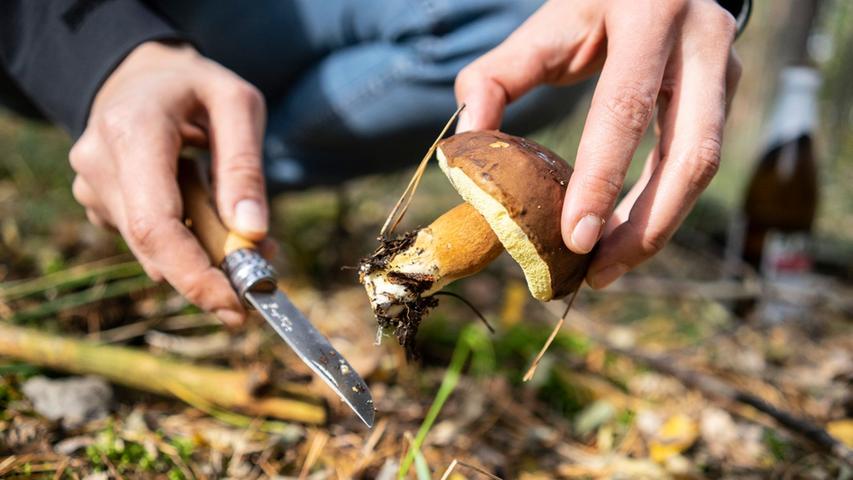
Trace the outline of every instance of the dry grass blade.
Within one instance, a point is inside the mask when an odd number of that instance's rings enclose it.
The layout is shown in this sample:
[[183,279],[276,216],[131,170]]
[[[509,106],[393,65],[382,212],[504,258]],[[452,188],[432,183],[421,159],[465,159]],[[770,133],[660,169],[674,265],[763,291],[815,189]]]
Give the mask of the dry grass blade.
[[442,130],[423,158],[409,183],[398,201],[393,208],[380,231],[380,236],[385,237],[394,231],[406,212],[410,204],[428,163],[432,156],[439,142],[444,136],[458,116],[461,111],[465,108],[465,104],[461,104],[447,122]]
[[369,464],[373,457],[375,448],[384,434],[388,424],[388,420],[384,418],[379,421],[362,447],[360,453],[360,457],[355,466],[349,474],[349,477],[354,477],[358,474]]
[[457,459],[454,459],[448,466],[447,468],[441,477],[440,480],[447,480],[455,468],[458,463],[459,463]]
[[330,436],[324,431],[318,431],[314,437],[299,475],[299,480],[303,480],[307,478],[311,468],[314,466],[323,450]]
[[566,306],[565,310],[543,346],[531,364],[528,370],[523,377],[524,382],[530,381],[533,377],[538,366],[545,353],[550,346],[562,327],[580,288],[578,288],[572,295]]
[[144,274],[141,265],[135,261],[128,261],[128,255],[119,256],[80,265],[32,279],[0,284],[0,299],[10,301],[36,294],[49,290],[66,289],[137,276]]
[[51,301],[43,302],[33,307],[16,312],[9,320],[14,322],[34,321],[57,313],[66,310],[75,308],[113,298],[124,296],[138,291],[156,287],[156,283],[144,276],[134,276],[128,278],[104,284],[99,284],[85,290],[61,296]]
[[65,469],[69,466],[70,462],[70,458],[66,457],[61,462],[57,468],[53,477],[53,480],[59,480],[63,477]]
[[19,457],[15,455],[7,457],[0,462],[0,477],[12,471],[19,461]]

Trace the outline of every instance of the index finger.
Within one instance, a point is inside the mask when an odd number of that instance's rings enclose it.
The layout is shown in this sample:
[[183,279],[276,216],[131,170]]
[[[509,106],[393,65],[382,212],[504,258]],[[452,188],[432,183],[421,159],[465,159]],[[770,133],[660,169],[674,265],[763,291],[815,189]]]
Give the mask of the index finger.
[[607,20],[608,40],[607,57],[595,90],[576,158],[575,169],[568,186],[562,216],[562,230],[564,241],[573,252],[584,254],[591,251],[601,234],[604,223],[611,214],[623,184],[624,178],[633,155],[654,114],[655,106],[672,43],[668,27],[650,12],[647,16],[630,15]]
[[[146,138],[136,137],[114,147],[114,154],[125,156],[119,167],[119,178],[125,209],[125,224],[119,227],[133,252],[161,272],[164,278],[180,293],[191,302],[206,311],[214,312],[224,323],[234,326],[242,322],[245,316],[244,310],[223,272],[212,265],[209,257],[195,237],[183,223],[183,207],[176,177],[176,167],[179,144],[168,132],[153,133]],[[157,130],[153,126],[149,131]]]

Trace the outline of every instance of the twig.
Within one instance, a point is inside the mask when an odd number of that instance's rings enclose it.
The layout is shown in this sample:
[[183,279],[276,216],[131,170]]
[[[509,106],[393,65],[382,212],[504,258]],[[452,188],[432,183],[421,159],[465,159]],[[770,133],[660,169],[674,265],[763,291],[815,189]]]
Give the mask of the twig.
[[275,385],[306,400],[278,396],[258,397],[252,393],[266,381],[264,373],[259,371],[235,370],[209,366],[202,366],[163,355],[156,355],[137,349],[98,344],[94,342],[64,338],[27,328],[12,326],[0,321],[0,355],[25,361],[31,364],[81,374],[100,375],[113,382],[153,393],[176,395],[176,388],[222,408],[239,410],[251,415],[266,416],[312,424],[323,423],[327,417],[323,406],[307,400],[315,400],[302,388],[288,384]]
[[380,237],[386,237],[393,232],[405,214],[410,204],[428,163],[437,147],[437,145],[444,136],[459,114],[465,108],[465,104],[461,104],[447,122],[442,130],[421,161],[412,178],[400,198],[392,209],[380,232]]
[[86,338],[103,343],[114,343],[123,342],[138,337],[142,336],[151,328],[155,326],[160,330],[167,331],[183,330],[201,327],[219,326],[223,325],[210,315],[205,313],[194,313],[192,314],[181,315],[170,317],[158,317],[152,318],[106,330],[89,334]]
[[580,286],[572,295],[567,304],[565,310],[543,346],[533,361],[523,378],[524,383],[532,379],[539,364],[544,355],[556,337],[563,325],[571,307],[580,289]]
[[111,474],[115,479],[119,480],[123,480],[124,476],[120,475],[116,468],[109,459],[104,453],[99,451],[99,454],[103,462],[108,468]]
[[669,375],[678,380],[686,386],[697,390],[707,395],[750,406],[770,416],[784,427],[802,436],[824,451],[837,457],[848,466],[853,468],[853,451],[822,428],[809,420],[774,406],[753,394],[734,387],[713,376],[679,366],[678,360],[664,356],[658,356],[618,346],[583,326],[590,323],[594,322],[578,312],[574,312],[579,321],[572,321],[573,325],[589,338],[611,352],[622,355],[662,373]]
[[168,334],[153,330],[144,333],[145,342],[155,349],[187,358],[198,359],[219,355],[230,350],[235,342],[232,336],[223,331],[219,331],[205,335],[193,336],[187,336]]

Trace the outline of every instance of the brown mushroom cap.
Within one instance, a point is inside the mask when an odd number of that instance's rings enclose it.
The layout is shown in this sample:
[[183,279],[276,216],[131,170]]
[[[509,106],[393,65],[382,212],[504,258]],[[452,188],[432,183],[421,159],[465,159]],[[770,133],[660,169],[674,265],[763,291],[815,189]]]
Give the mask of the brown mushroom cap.
[[545,301],[565,296],[575,291],[584,278],[591,256],[575,254],[566,247],[561,237],[560,220],[564,197],[572,169],[554,152],[529,140],[496,131],[478,131],[454,135],[440,142],[437,153],[440,166],[459,194],[485,218],[505,248],[523,269],[530,291],[535,298]]

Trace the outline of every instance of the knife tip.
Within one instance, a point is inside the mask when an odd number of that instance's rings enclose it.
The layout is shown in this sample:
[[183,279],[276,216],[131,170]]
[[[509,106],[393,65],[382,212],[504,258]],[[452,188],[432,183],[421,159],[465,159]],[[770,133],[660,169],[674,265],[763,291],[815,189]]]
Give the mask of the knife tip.
[[366,409],[363,411],[356,411],[357,415],[368,428],[373,428],[375,421],[375,409],[372,408]]

